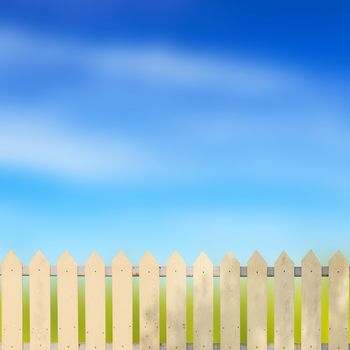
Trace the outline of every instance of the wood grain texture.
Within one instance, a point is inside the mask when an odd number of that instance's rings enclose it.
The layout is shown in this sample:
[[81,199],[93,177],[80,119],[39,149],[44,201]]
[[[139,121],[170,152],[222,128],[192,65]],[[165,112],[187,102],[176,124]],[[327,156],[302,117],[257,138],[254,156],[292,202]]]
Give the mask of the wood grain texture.
[[132,264],[124,253],[120,252],[114,259],[112,263],[112,291],[113,317],[113,350],[132,350],[132,327],[133,323],[132,319],[133,315],[133,308],[132,304],[133,300],[132,271]]
[[94,252],[89,258],[86,264],[85,279],[85,305],[86,327],[86,346],[87,350],[105,350],[105,320],[106,322],[105,311],[106,306],[105,297],[105,265],[101,258]]
[[58,334],[58,350],[78,350],[78,290],[77,269],[77,265],[69,253],[65,252],[58,261],[57,266],[57,290]]
[[176,251],[169,259],[167,265],[166,294],[166,299],[167,341],[167,348],[171,350],[186,350],[186,264],[180,255]]
[[240,350],[240,265],[238,260],[234,257],[232,253],[228,253],[221,263],[220,268],[220,313],[221,335],[221,348],[224,350]]
[[247,342],[248,350],[266,350],[267,346],[267,269],[267,265],[265,261],[259,253],[255,252],[248,262],[248,271],[247,294]]
[[274,281],[275,285],[274,290],[275,290],[274,299],[275,304],[274,309],[274,343],[276,349],[287,350],[294,350],[294,263],[285,252],[282,252],[275,264],[275,277]]
[[140,350],[158,350],[160,345],[159,322],[160,295],[159,278],[159,264],[151,253],[147,252],[140,261],[140,306]]
[[194,263],[193,270],[193,317],[194,331],[193,346],[194,350],[209,350],[212,348],[213,340],[213,265],[212,263],[204,252],[202,252]]
[[22,264],[16,255],[11,250],[5,258],[2,264],[2,340],[2,350],[20,350],[22,346]]
[[301,350],[321,350],[321,266],[317,258],[311,250],[302,261],[302,321],[301,344]]
[[348,325],[349,319],[348,315],[349,309],[349,267],[348,263],[342,254],[338,251],[329,261],[329,333],[328,338],[329,346],[329,350],[348,350]]
[[31,350],[50,350],[50,263],[39,250],[30,263],[29,268],[29,290],[30,312],[30,344]]

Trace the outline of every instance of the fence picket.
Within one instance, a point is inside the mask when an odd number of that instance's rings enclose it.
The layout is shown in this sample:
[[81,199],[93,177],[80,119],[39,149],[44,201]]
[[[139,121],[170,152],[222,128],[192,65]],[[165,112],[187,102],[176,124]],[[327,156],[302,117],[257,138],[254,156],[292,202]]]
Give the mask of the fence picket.
[[132,350],[132,303],[133,299],[132,274],[132,264],[124,253],[120,252],[114,259],[112,263],[112,285],[113,323],[113,350]]
[[176,251],[169,259],[167,265],[166,292],[166,303],[167,337],[167,349],[172,350],[186,350],[186,264],[180,255]]
[[301,344],[301,350],[321,350],[321,266],[317,258],[311,250],[302,261],[302,321]]
[[[211,350],[219,347],[214,342],[214,277],[220,277],[220,350],[240,350],[246,346],[240,343],[241,278],[247,277],[247,350],[268,350],[267,337],[267,277],[274,277],[274,350],[294,350],[300,346],[294,344],[294,291],[295,277],[301,277],[302,300],[301,311],[301,350],[348,350],[349,314],[349,263],[338,250],[329,261],[329,266],[322,266],[312,250],[305,256],[300,267],[294,267],[294,263],[285,252],[281,253],[273,267],[269,267],[258,251],[253,254],[246,267],[241,267],[239,262],[230,252],[225,256],[219,267],[215,267],[205,253],[201,253],[192,267],[188,267],[177,251],[169,258],[166,267],[160,267],[154,256],[149,251],[142,257],[139,267],[134,267],[122,251],[113,260],[111,267],[106,267],[101,258],[94,253],[89,258],[85,266],[78,266],[66,251],[53,267],[39,250],[33,258],[28,267],[23,267],[17,256],[10,251],[0,266],[1,286],[1,339],[0,350],[19,350],[29,346],[31,350],[49,350],[55,347],[50,338],[51,320],[51,276],[57,276],[58,350],[79,350],[78,293],[78,276],[85,276],[85,350],[134,350],[133,334],[136,329],[133,324],[133,278],[139,276],[139,308],[140,350],[161,350],[160,335],[160,277],[166,277],[166,347],[170,350],[186,350],[187,323],[187,277],[193,277],[193,350]],[[112,334],[113,344],[106,344],[106,277],[112,277]],[[22,276],[29,276],[29,324],[30,344],[22,344],[23,334],[23,319],[26,326],[26,306],[23,310]],[[322,277],[328,277],[328,320],[322,320]],[[328,322],[328,344],[321,344],[321,329],[322,321]]]
[[349,266],[343,255],[339,251],[329,260],[329,339],[329,350],[348,350],[348,328],[349,296]]
[[222,350],[240,350],[240,265],[238,260],[229,252],[222,261],[220,267],[220,303],[221,345]]
[[85,267],[85,302],[86,324],[86,350],[105,350],[105,310],[106,306],[105,299],[105,265],[101,258],[96,253],[92,253],[88,260]]
[[16,255],[11,250],[3,260],[2,267],[2,350],[18,350],[22,348],[22,264]]
[[193,346],[194,350],[211,350],[213,342],[213,265],[212,263],[204,252],[202,252],[194,263],[193,270],[193,315],[194,331]]
[[275,299],[274,321],[275,323],[274,339],[275,349],[294,350],[294,263],[285,252],[282,252],[275,264]]
[[30,350],[50,350],[50,264],[49,262],[39,250],[29,264],[29,289],[30,311]]
[[77,265],[69,253],[65,252],[57,262],[57,295],[58,327],[58,350],[78,350],[78,290],[77,269]]
[[248,330],[247,339],[247,346],[248,350],[267,350],[267,264],[260,254],[256,251],[248,262],[247,300],[247,326]]
[[139,283],[140,291],[140,350],[159,350],[160,345],[159,324],[159,306],[160,301],[159,296],[160,291],[159,286],[159,264],[151,253],[147,252],[140,261],[140,279]]

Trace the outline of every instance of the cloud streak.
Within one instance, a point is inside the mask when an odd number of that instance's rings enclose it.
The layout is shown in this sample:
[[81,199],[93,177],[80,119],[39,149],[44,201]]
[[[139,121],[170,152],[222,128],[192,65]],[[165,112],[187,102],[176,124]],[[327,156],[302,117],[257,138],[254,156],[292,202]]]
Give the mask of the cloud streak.
[[[193,53],[163,46],[128,45],[114,44],[97,45],[47,37],[3,28],[0,32],[0,72],[3,78],[0,84],[0,94],[8,94],[7,84],[13,87],[13,97],[0,108],[0,165],[47,172],[56,175],[84,179],[123,181],[192,181],[209,179],[213,181],[264,178],[271,181],[278,179],[301,181],[339,182],[345,185],[349,170],[347,161],[350,148],[348,137],[350,127],[343,117],[343,112],[334,108],[332,99],[317,90],[309,89],[316,83],[295,70],[250,60]],[[42,93],[35,96],[30,95],[35,88],[35,83],[41,80]],[[28,82],[17,71],[28,73],[34,79]]]
[[206,88],[224,90],[233,93],[246,93],[264,95],[287,89],[292,89],[301,77],[297,77],[297,72],[289,71],[284,68],[244,57],[235,56],[227,57],[206,53],[197,54],[193,52],[181,50],[163,44],[155,45],[115,43],[94,45],[55,38],[47,37],[9,28],[0,28],[0,65],[9,69],[23,64],[23,56],[34,66],[36,62],[42,66],[48,65],[53,67],[69,65],[93,78],[99,77],[108,80],[113,80],[128,77],[134,79],[173,86],[183,86],[191,88]]
[[125,180],[147,174],[153,161],[150,155],[144,146],[133,140],[129,140],[122,136],[106,137],[94,135],[86,135],[78,130],[74,130],[57,121],[40,118],[36,112],[34,117],[27,113],[18,115],[2,112],[0,116],[0,164],[22,168],[36,170],[53,175],[83,179],[114,179],[121,178]]

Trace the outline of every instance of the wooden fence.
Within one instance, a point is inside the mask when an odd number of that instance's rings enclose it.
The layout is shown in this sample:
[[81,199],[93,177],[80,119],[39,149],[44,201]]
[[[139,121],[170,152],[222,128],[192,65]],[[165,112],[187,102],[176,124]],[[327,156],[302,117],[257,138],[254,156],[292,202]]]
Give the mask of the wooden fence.
[[[187,267],[180,255],[175,252],[168,261],[166,267],[160,267],[153,255],[148,252],[143,256],[138,267],[134,267],[122,252],[113,261],[111,267],[107,267],[99,256],[93,253],[84,267],[79,267],[68,253],[63,254],[54,268],[39,251],[27,267],[23,267],[17,256],[11,251],[1,263],[2,350],[19,350],[23,348],[22,334],[23,327],[22,286],[23,276],[29,275],[30,325],[30,341],[29,346],[31,350],[48,350],[56,347],[60,350],[78,350],[80,346],[88,350],[103,350],[110,346],[115,350],[132,350],[134,346],[132,341],[133,319],[133,276],[139,276],[140,318],[140,350],[158,350],[166,346],[167,350],[183,350],[190,348],[197,350],[209,350],[213,348],[213,276],[220,277],[220,323],[221,343],[214,346],[224,350],[240,350],[243,346],[240,340],[240,282],[242,277],[247,277],[247,350],[266,350],[272,346],[267,344],[267,277],[274,277],[274,350],[294,350],[294,277],[301,277],[302,289],[302,313],[301,350],[323,350],[327,345],[321,344],[321,276],[329,276],[328,350],[348,350],[349,264],[339,251],[329,260],[329,267],[322,267],[311,250],[304,258],[300,267],[295,267],[293,262],[283,251],[273,267],[269,267],[259,253],[255,252],[248,262],[247,267],[243,267],[231,253],[227,254],[219,266],[215,267],[204,253],[200,254],[192,267]],[[50,332],[50,276],[57,276],[58,344],[51,344]],[[78,276],[85,276],[85,344],[78,344]],[[193,277],[193,344],[186,344],[186,280]],[[112,278],[112,314],[113,344],[106,344],[106,275]],[[160,327],[160,277],[166,277],[166,344],[160,345],[159,331]]]

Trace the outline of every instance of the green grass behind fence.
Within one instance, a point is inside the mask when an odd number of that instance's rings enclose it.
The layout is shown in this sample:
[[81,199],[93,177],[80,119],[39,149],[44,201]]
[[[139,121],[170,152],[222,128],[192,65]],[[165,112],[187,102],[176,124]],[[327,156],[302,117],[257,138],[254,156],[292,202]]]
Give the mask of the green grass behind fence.
[[[322,343],[328,343],[328,278],[322,278]],[[301,279],[297,278],[295,280],[295,343],[300,343],[301,339]],[[220,342],[220,303],[219,278],[214,278],[214,326],[213,341],[216,343]],[[106,278],[106,342],[112,342],[112,284],[111,278]],[[193,296],[192,279],[188,277],[187,282],[187,342],[192,344],[193,338]],[[133,287],[133,319],[134,323],[133,332],[133,339],[134,343],[139,343],[139,282],[138,278],[134,278]],[[52,342],[57,342],[57,295],[56,278],[51,278],[51,336]],[[166,301],[165,278],[161,278],[160,293],[160,340],[162,344],[166,341]],[[23,341],[29,342],[29,296],[28,277],[25,277],[23,288]],[[78,305],[79,321],[79,342],[85,342],[85,336],[84,279],[79,277],[79,301]],[[247,303],[246,295],[247,291],[246,284],[246,278],[241,278],[241,343],[246,343],[247,337],[247,321],[246,317]],[[272,344],[274,333],[274,321],[273,278],[268,278],[268,329],[268,342]],[[1,315],[0,317],[0,327],[1,325]]]

